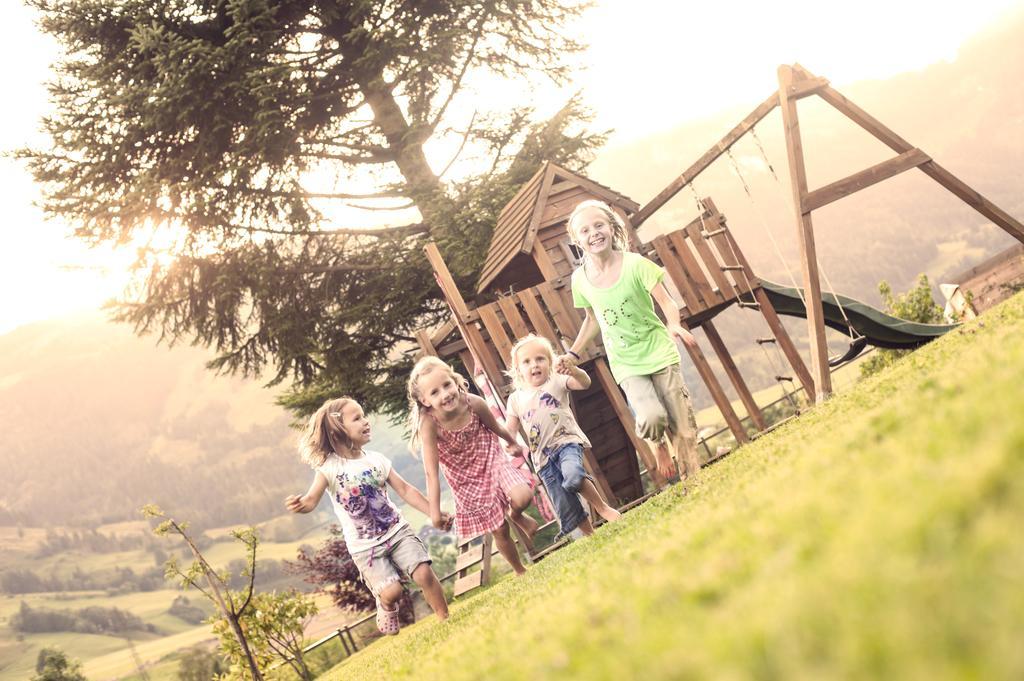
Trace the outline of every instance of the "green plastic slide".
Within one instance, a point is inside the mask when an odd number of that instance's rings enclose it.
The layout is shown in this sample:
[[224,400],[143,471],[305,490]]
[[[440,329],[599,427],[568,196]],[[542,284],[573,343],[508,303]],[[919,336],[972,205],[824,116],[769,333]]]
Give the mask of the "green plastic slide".
[[[887,314],[870,305],[845,296],[822,292],[822,302],[826,325],[843,333],[848,333],[847,325],[839,308],[838,300],[855,331],[866,338],[868,344],[882,348],[897,349],[910,349],[918,347],[956,328],[958,324],[926,324],[909,321]],[[779,314],[806,318],[805,308],[801,298],[802,290],[784,286],[765,280],[760,281],[769,299]]]

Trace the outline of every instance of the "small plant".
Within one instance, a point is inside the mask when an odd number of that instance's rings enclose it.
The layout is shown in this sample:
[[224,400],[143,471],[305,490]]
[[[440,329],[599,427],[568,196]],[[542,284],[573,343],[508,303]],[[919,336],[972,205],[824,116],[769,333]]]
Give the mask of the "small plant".
[[[891,287],[884,279],[879,285],[879,291],[882,297],[886,312],[894,316],[910,321],[931,324],[938,324],[944,321],[943,310],[934,302],[930,283],[926,274],[920,274],[916,287],[903,294],[894,295]],[[911,350],[900,350],[880,349],[860,365],[861,377],[869,376],[893,364],[900,358],[912,352]]]
[[196,588],[216,605],[227,627],[235,638],[241,656],[247,665],[253,681],[262,681],[263,677],[242,625],[243,614],[251,607],[254,591],[255,561],[258,537],[254,528],[233,531],[232,535],[247,547],[249,587],[243,592],[233,592],[228,588],[229,576],[226,572],[218,572],[207,561],[187,531],[188,523],[180,523],[168,517],[156,505],[147,505],[142,510],[144,516],[163,520],[153,531],[159,536],[178,534],[186,543],[194,558],[186,570],[182,570],[174,557],[168,560],[165,574],[168,579],[179,579],[182,588]]

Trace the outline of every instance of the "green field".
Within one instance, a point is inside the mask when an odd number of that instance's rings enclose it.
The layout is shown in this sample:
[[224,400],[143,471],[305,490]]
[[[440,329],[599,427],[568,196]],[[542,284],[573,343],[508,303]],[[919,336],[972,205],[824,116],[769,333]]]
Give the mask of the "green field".
[[1020,296],[744,448],[709,469],[686,493],[678,485],[629,513],[623,521],[548,557],[521,578],[509,578],[453,606],[450,622],[421,621],[398,636],[373,644],[327,674],[326,680],[381,679],[577,678],[582,679],[812,679],[845,678],[940,679],[1024,679],[1024,581],[1020,577],[1024,556],[1024,346],[1024,297]]

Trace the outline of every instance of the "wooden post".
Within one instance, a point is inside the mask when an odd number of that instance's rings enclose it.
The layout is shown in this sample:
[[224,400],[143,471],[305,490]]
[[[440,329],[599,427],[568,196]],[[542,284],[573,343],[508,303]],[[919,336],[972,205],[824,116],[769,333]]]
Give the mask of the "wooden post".
[[708,388],[715,403],[733,434],[738,442],[745,443],[749,441],[749,437],[733,408],[720,383],[699,347],[691,347],[684,343],[682,344],[698,371],[703,381]]
[[738,369],[722,339],[710,319],[701,325],[711,345],[722,364],[725,371],[739,396],[756,428],[760,431],[765,430],[766,426],[763,415]]
[[436,245],[432,242],[425,245],[425,252],[435,274],[439,287],[452,310],[455,323],[467,344],[474,359],[480,362],[485,375],[496,391],[505,383],[501,369],[495,362],[480,332],[470,319],[468,308],[459,291]]
[[803,272],[805,299],[811,354],[811,373],[814,381],[816,402],[821,402],[832,394],[831,376],[829,370],[819,275],[811,214],[802,212],[808,189],[796,103],[787,95],[795,80],[793,68],[785,64],[778,68],[779,92],[779,101],[783,119],[788,156],[794,208],[796,215],[801,251],[801,264]]
[[[933,160],[928,159],[916,166],[948,190],[1019,241],[1024,243],[1024,225],[987,199]],[[886,126],[829,86],[825,86],[815,93],[865,130],[895,151],[901,154],[918,150]],[[812,74],[798,64],[789,70],[804,79],[814,78]]]

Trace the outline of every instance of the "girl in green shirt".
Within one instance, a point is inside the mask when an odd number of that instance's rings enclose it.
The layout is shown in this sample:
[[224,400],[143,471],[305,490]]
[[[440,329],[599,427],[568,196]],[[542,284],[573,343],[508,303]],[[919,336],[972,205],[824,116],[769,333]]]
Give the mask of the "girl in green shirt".
[[[584,252],[583,264],[571,275],[574,306],[585,309],[586,317],[577,337],[566,354],[559,357],[557,366],[560,373],[566,373],[578,362],[581,352],[600,331],[612,376],[624,391],[635,414],[638,435],[648,441],[656,453],[658,472],[667,479],[676,477],[676,469],[669,451],[669,442],[675,450],[686,477],[692,480],[699,470],[693,412],[679,368],[680,357],[674,338],[695,348],[696,340],[681,324],[678,308],[662,281],[665,272],[657,264],[640,255],[626,250],[627,240],[623,221],[605,202],[589,200],[577,205],[568,221],[569,238]],[[669,324],[664,324],[654,311],[655,301]]]

